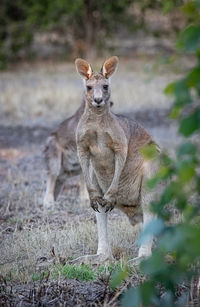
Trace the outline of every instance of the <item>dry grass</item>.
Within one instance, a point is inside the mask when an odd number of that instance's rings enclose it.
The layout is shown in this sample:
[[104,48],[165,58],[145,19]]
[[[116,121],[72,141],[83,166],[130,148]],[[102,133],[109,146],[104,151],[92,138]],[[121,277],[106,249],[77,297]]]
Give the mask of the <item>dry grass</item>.
[[[53,260],[59,263],[59,259],[65,259],[69,261],[81,255],[95,253],[97,248],[97,236],[96,225],[93,220],[74,222],[68,222],[60,229],[50,224],[44,220],[38,227],[31,228],[27,227],[20,231],[16,229],[13,234],[5,239],[1,247],[1,254],[0,258],[1,266],[1,274],[8,277],[10,272],[15,272],[15,279],[18,275],[18,281],[23,282],[27,282],[31,280],[30,272],[35,272],[38,268],[41,259],[45,259],[47,265],[51,265]],[[137,250],[137,245],[138,227],[133,228],[129,223],[125,216],[121,215],[116,220],[116,218],[109,222],[110,235],[112,232],[111,243],[114,255],[116,259],[125,258],[130,258],[136,256]]]
[[[41,203],[45,187],[45,172],[42,164],[41,153],[37,152],[35,148],[31,148],[29,154],[22,149],[18,149],[19,160],[14,160],[8,164],[8,168],[2,169],[5,176],[1,185],[2,201],[1,213],[3,223],[0,224],[0,275],[6,276],[16,281],[21,282],[27,282],[31,281],[33,274],[45,266],[50,268],[53,262],[59,263],[61,258],[67,261],[85,254],[91,254],[96,252],[97,248],[97,232],[94,212],[89,206],[85,207],[80,206],[80,202],[77,189],[78,179],[74,179],[75,186],[65,191],[65,195],[61,195],[58,200],[54,211],[49,212],[45,212]],[[109,215],[109,230],[113,253],[116,259],[129,258],[135,257],[137,253],[137,239],[139,228],[137,227],[133,228],[124,214],[117,210]],[[10,149],[10,156],[12,156]]]
[[[20,68],[14,71],[3,72],[0,77],[0,89],[1,93],[0,104],[0,109],[1,119],[7,122],[9,118],[18,123],[34,121],[43,119],[45,123],[52,120],[59,120],[74,112],[77,108],[81,101],[82,89],[81,81],[75,70],[74,63],[69,64],[55,64],[28,66],[24,65]],[[181,59],[175,65],[173,62],[168,66],[162,63],[162,58],[156,57],[152,58],[137,57],[136,59],[130,60],[122,60],[117,73],[113,78],[112,86],[113,98],[115,103],[114,110],[117,112],[131,111],[143,108],[151,108],[159,106],[159,108],[168,108],[171,102],[163,93],[165,86],[172,80],[177,78],[188,65],[188,61],[184,59],[184,66]],[[102,61],[97,61],[95,69],[99,69],[101,65]]]

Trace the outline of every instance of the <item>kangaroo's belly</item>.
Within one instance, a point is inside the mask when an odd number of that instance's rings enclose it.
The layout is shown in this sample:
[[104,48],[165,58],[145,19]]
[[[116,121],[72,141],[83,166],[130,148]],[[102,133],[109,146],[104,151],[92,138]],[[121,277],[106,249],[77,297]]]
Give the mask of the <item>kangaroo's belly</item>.
[[[105,194],[109,188],[112,182],[114,176],[115,170],[115,154],[110,145],[112,141],[107,134],[90,134],[90,143],[89,147],[90,153],[90,162],[94,172],[96,176],[97,181],[103,193]],[[143,158],[139,159],[136,155],[136,157],[132,156],[130,160],[128,158],[121,173],[117,191],[116,195],[117,206],[125,205],[136,206],[140,201],[141,190],[142,182],[142,168]]]
[[95,141],[93,137],[89,147],[90,153],[90,161],[98,182],[98,183],[104,193],[109,187],[112,181],[114,175],[115,167],[115,156],[113,151],[109,148],[108,144],[110,140],[106,134],[102,135],[96,135]]
[[92,156],[91,157],[91,164],[93,168],[98,182],[103,192],[105,192],[109,187],[112,181],[114,174],[115,167],[114,154],[105,148],[101,151],[99,148],[99,152]]
[[[118,188],[118,190],[116,194],[116,198],[117,206],[121,206],[125,205],[132,206],[137,206],[140,204],[141,196],[142,185],[143,175],[141,164],[139,166],[136,161],[131,161],[131,163],[126,163],[120,177]],[[102,155],[98,155],[91,160],[94,171],[96,175],[97,180],[101,189],[103,193],[106,193],[112,182],[114,174],[115,168],[115,157],[113,152],[108,155],[108,157],[105,153]]]

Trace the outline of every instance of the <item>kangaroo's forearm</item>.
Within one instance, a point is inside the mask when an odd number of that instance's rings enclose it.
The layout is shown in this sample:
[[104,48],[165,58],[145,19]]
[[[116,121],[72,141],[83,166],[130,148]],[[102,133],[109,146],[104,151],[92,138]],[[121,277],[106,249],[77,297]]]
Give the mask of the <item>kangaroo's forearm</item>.
[[90,197],[93,195],[99,194],[100,191],[99,190],[97,186],[96,182],[93,177],[94,177],[93,174],[91,176],[90,171],[90,156],[89,152],[84,151],[79,148],[78,147],[78,152],[80,163],[83,173],[86,184],[87,189],[90,196]]
[[110,186],[107,191],[106,194],[112,194],[117,193],[118,189],[119,182],[122,171],[124,168],[124,167],[126,160],[126,154],[122,153],[116,153],[115,156],[115,169],[113,179]]
[[78,149],[78,154],[80,162],[80,163],[83,173],[87,188],[91,185],[90,179],[89,166],[89,155],[82,151],[83,150]]

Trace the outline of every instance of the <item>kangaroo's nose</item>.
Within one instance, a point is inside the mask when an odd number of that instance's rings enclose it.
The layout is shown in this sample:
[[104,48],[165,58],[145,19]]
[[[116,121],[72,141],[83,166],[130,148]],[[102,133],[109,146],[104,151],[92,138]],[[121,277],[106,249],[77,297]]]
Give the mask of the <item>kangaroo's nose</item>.
[[104,100],[101,98],[95,98],[94,101],[98,104],[99,104]]

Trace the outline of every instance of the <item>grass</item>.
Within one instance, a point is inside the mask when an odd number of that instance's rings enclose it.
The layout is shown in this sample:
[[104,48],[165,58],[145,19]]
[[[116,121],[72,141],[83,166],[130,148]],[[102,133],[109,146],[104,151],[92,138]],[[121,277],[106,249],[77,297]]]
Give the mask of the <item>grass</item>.
[[[29,275],[31,281],[33,282],[47,280],[56,280],[62,277],[69,279],[75,279],[81,281],[94,281],[101,277],[101,278],[106,279],[107,276],[112,277],[112,274],[115,278],[116,273],[120,272],[125,265],[118,261],[115,263],[111,263],[107,265],[102,265],[95,267],[94,266],[81,264],[82,265],[73,265],[68,263],[64,265],[59,264],[59,263],[47,266],[46,268],[41,270],[37,272],[33,272],[29,271],[28,275]],[[11,270],[2,276],[6,281],[13,282],[21,282],[27,278],[27,272],[26,268],[22,267],[19,269],[16,268]],[[130,267],[126,266],[129,273],[131,272]]]
[[[14,123],[20,123],[40,122],[47,123],[55,120],[57,121],[73,113],[80,104],[82,97],[82,93],[83,89],[81,80],[76,71],[73,63],[63,64],[58,64],[34,66],[27,68],[23,66],[16,71],[3,72],[0,77],[0,87],[1,95],[0,112],[2,119]],[[114,111],[119,112],[138,110],[142,108],[150,108],[155,107],[166,108],[171,105],[171,101],[164,95],[163,90],[168,83],[182,73],[183,64],[179,65],[179,72],[173,63],[168,68],[158,57],[141,57],[129,60],[121,60],[118,71],[113,78],[112,85],[112,96],[115,103]],[[97,61],[97,65],[93,65],[96,70],[100,68],[102,61]],[[148,92],[148,96],[143,94]]]
[[68,279],[76,279],[86,281],[91,281],[95,279],[96,275],[96,274],[95,270],[94,270],[88,266],[84,265],[80,265],[80,266],[66,264],[61,271],[61,274]]
[[67,264],[63,266],[58,264],[56,265],[50,266],[48,270],[43,270],[32,275],[32,281],[39,281],[51,278],[52,279],[57,279],[61,276],[65,277],[67,279],[76,279],[80,281],[92,281],[96,279],[98,275],[96,270],[91,267],[87,265],[73,265]]
[[[44,221],[40,226],[30,229],[29,227],[19,231],[17,229],[12,236],[8,236],[4,241],[1,247],[1,254],[0,258],[1,264],[0,268],[2,276],[8,276],[13,275],[12,279],[16,279],[20,282],[27,282],[31,281],[31,275],[34,272],[38,273],[42,267],[48,267],[54,262],[59,263],[61,258],[66,262],[81,255],[90,254],[95,253],[97,246],[96,224],[92,221],[83,221],[76,223],[72,222],[65,225],[61,230],[48,223],[44,224]],[[112,233],[111,242],[113,253],[116,259],[136,257],[138,247],[137,246],[138,227],[134,228],[130,225],[126,217],[120,214],[118,218],[110,218],[112,219],[109,223],[110,233]],[[67,266],[62,273],[70,274],[72,268],[77,268],[72,266]],[[44,262],[39,261],[44,258]]]
[[115,263],[111,263],[108,265],[101,265],[98,267],[94,267],[87,265],[73,265],[67,264],[64,266],[59,266],[55,267],[52,273],[52,277],[57,277],[61,275],[68,279],[75,279],[85,281],[92,281],[97,280],[101,275],[101,277],[110,276],[115,270],[119,270],[122,266],[123,265],[119,262]]

